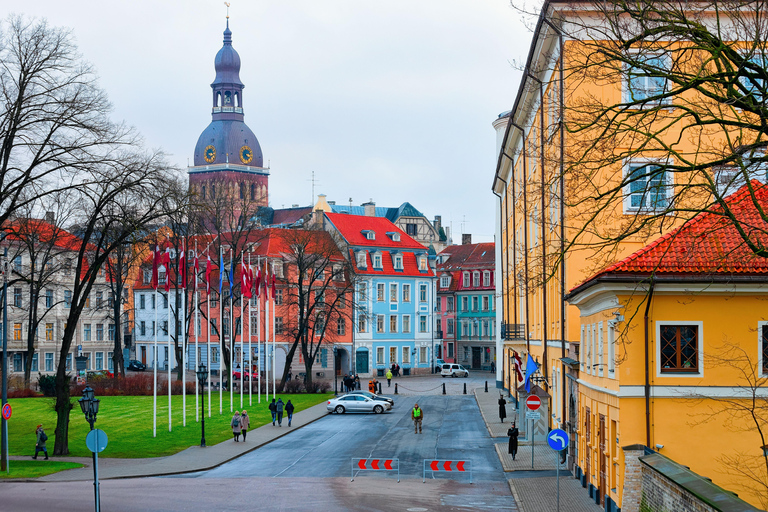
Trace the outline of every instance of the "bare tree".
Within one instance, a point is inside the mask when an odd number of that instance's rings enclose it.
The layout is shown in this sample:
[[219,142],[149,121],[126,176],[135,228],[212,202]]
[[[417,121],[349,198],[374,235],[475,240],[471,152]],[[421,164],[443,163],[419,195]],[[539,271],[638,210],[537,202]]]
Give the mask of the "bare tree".
[[286,249],[283,259],[286,265],[279,287],[282,294],[282,307],[288,314],[283,319],[283,332],[289,335],[292,340],[283,370],[279,391],[283,390],[296,350],[300,350],[304,361],[307,386],[312,384],[312,368],[320,350],[337,339],[338,328],[340,324],[352,329],[354,303],[352,299],[355,277],[351,267],[329,234],[321,229],[289,229],[272,231]]

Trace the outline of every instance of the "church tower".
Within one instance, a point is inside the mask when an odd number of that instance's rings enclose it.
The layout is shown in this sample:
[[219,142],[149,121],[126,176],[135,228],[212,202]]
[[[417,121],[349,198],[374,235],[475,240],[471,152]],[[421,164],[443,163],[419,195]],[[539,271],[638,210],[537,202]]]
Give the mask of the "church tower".
[[243,99],[244,84],[240,80],[239,73],[241,65],[240,57],[232,45],[232,33],[229,28],[229,16],[224,33],[223,46],[216,55],[214,62],[216,75],[212,85],[212,121],[199,137],[194,152],[194,165],[188,168],[190,191],[196,194],[196,200],[208,217],[215,216],[218,227],[232,226],[236,223],[250,220],[259,207],[268,207],[268,183],[269,169],[264,167],[261,147],[255,135],[244,122]]

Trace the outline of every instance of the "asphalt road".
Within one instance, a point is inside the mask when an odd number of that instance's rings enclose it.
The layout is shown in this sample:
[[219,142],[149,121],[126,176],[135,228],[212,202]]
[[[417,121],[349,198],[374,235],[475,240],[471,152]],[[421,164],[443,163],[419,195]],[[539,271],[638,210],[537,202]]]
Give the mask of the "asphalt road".
[[[351,477],[352,458],[399,458],[401,479],[422,478],[424,459],[452,460],[471,460],[473,482],[505,482],[504,473],[473,396],[438,396],[409,396],[397,397],[393,410],[382,415],[364,414],[332,414],[270,444],[213,470],[194,475],[201,478],[278,477]],[[409,412],[417,399],[424,412],[423,434],[415,434]],[[428,473],[427,478],[449,478],[461,482],[470,482],[468,473]],[[396,479],[396,474],[362,472],[356,478]],[[285,420],[282,428],[287,428]]]

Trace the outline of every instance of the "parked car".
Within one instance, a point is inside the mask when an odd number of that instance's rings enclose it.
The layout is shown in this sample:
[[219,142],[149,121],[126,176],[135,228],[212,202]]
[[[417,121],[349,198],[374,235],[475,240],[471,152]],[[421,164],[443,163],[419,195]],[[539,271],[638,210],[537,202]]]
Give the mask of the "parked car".
[[89,379],[98,378],[114,378],[114,373],[107,370],[100,370],[98,371],[90,371],[86,373],[86,377]]
[[365,396],[354,394],[350,394],[328,400],[327,409],[329,413],[335,412],[338,414],[342,414],[346,412],[362,412],[380,414],[391,409],[391,404],[383,400],[374,400]]
[[440,373],[442,369],[442,366],[447,363],[442,359],[436,359],[435,373]]
[[130,360],[126,368],[127,370],[138,371],[145,371],[147,367],[146,364],[143,363],[137,360]]
[[464,367],[458,364],[451,364],[447,363],[443,365],[441,371],[441,376],[444,377],[448,376],[455,377],[468,377],[469,373]]
[[374,394],[367,391],[361,390],[355,390],[348,393],[348,394],[353,395],[361,395],[365,396],[374,400],[380,400],[387,401],[394,408],[394,399],[385,396],[379,395]]
[[[241,376],[241,371],[239,370],[234,370],[233,373],[233,378],[237,380],[240,380]],[[251,373],[247,370],[245,370],[244,379],[246,380],[250,380],[251,378]]]

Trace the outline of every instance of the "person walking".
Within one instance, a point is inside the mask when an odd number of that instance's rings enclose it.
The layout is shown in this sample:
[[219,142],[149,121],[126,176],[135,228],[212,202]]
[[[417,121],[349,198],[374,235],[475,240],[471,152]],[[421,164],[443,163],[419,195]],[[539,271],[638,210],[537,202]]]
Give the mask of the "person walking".
[[239,411],[235,411],[234,415],[232,419],[231,424],[233,434],[235,442],[239,442],[239,438],[241,431],[241,419]]
[[516,427],[514,422],[512,422],[512,426],[508,430],[507,434],[509,437],[508,454],[512,455],[512,459],[515,460],[516,455],[518,448],[518,441],[519,431]]
[[243,410],[240,417],[240,423],[241,431],[243,438],[243,442],[247,441],[246,440],[247,432],[250,426],[250,419],[246,410]]
[[386,374],[386,378],[388,383],[388,387],[391,387],[391,382],[392,376],[393,378],[392,371],[389,369],[388,369]]
[[412,410],[412,418],[414,425],[415,433],[418,434],[422,433],[422,429],[423,413],[422,409],[420,409],[417,402]]
[[271,414],[272,418],[272,422],[273,426],[275,426],[276,416],[276,405],[274,397],[269,405],[269,410]]
[[35,453],[32,459],[37,459],[37,455],[41,450],[45,455],[45,460],[48,460],[49,458],[46,446],[46,442],[48,438],[44,431],[42,424],[38,424],[36,430],[36,440]]
[[506,418],[506,410],[505,406],[507,402],[506,401],[500,393],[500,397],[498,401],[499,407],[499,412],[500,422],[503,423],[505,418]]
[[284,409],[284,403],[283,403],[281,398],[278,398],[276,405],[275,403],[277,418],[278,426],[281,427]]
[[288,427],[291,427],[292,416],[294,411],[294,406],[292,403],[290,399],[289,399],[285,405],[285,409],[288,421]]

